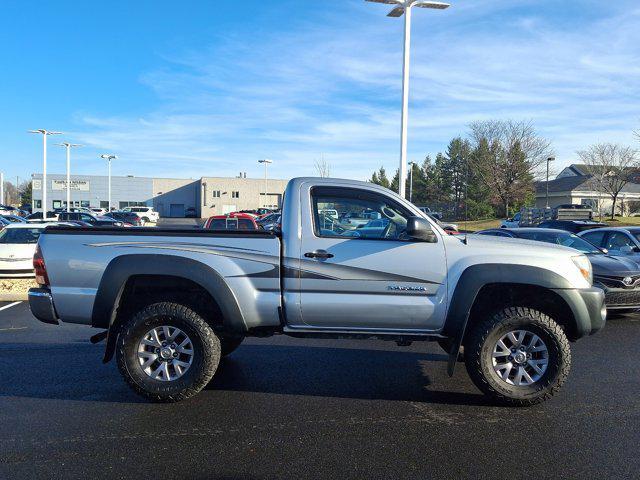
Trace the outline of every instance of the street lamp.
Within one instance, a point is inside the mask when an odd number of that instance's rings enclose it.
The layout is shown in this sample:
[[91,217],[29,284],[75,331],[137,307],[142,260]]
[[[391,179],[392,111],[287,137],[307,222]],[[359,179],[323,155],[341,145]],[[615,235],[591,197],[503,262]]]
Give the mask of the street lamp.
[[68,142],[63,142],[59,144],[56,144],[60,146],[65,147],[66,151],[66,174],[67,206],[67,212],[70,212],[71,195],[70,178],[70,152],[71,148],[81,147],[83,145],[77,144],[72,144]]
[[403,81],[402,86],[401,138],[399,180],[399,193],[404,199],[405,195],[407,144],[408,105],[409,95],[410,52],[411,36],[411,8],[416,7],[434,9],[447,9],[451,4],[435,1],[413,0],[365,0],[370,2],[396,5],[387,16],[392,17],[398,17],[405,16],[404,29]]
[[52,135],[59,135],[63,132],[49,131],[42,129],[38,129],[36,130],[30,130],[27,132],[32,133],[42,134],[43,138],[43,167],[42,190],[42,198],[43,220],[46,220],[47,216],[47,136]]
[[112,211],[111,210],[111,161],[118,158],[116,155],[110,154],[102,154],[100,157],[107,160],[108,162],[108,212]]
[[268,196],[267,197],[268,187],[267,181],[268,183],[267,169],[268,165],[273,163],[273,161],[268,159],[261,159],[263,160],[258,160],[258,163],[263,164],[264,164],[265,170],[265,194],[264,205],[266,208]]
[[549,206],[549,166],[550,162],[555,161],[555,157],[548,157],[546,163],[546,207],[548,210]]

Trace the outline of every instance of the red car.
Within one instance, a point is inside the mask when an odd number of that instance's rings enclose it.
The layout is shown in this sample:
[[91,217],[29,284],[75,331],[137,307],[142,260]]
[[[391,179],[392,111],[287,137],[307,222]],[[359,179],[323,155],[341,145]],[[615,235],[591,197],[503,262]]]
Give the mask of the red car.
[[204,229],[219,230],[258,230],[259,228],[253,216],[243,213],[232,213],[225,215],[219,215],[210,217],[205,223],[203,227]]

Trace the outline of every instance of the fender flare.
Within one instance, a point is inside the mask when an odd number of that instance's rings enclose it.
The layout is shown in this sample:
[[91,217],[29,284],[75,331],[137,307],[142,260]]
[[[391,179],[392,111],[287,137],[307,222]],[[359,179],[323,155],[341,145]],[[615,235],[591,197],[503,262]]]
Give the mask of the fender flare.
[[142,275],[151,275],[168,276],[181,278],[194,282],[206,290],[217,303],[225,321],[225,327],[234,332],[241,333],[246,332],[246,325],[236,298],[222,276],[209,266],[201,262],[188,258],[171,255],[157,254],[133,254],[118,256],[110,262],[104,272],[97,291],[92,313],[92,327],[109,329],[105,354],[103,362],[107,363],[113,356],[117,335],[111,335],[112,327],[116,319],[121,298],[128,280],[133,276]]
[[572,285],[563,277],[552,271],[539,267],[524,265],[502,264],[481,264],[471,266],[464,270],[457,283],[449,305],[450,305],[442,332],[443,336],[452,339],[449,355],[448,368],[449,376],[453,375],[460,347],[462,343],[467,326],[471,310],[481,289],[485,286],[491,284],[520,284],[524,286],[533,286],[545,288],[552,290],[561,289],[573,289]]

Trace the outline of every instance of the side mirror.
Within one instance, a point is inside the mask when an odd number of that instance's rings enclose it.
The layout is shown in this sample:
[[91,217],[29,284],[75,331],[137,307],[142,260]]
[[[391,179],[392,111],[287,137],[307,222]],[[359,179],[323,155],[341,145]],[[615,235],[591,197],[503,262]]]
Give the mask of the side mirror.
[[608,254],[609,253],[608,249],[604,248],[600,248],[600,251],[605,254]]
[[410,238],[430,243],[437,243],[437,237],[430,224],[425,218],[412,216],[408,218],[405,232]]

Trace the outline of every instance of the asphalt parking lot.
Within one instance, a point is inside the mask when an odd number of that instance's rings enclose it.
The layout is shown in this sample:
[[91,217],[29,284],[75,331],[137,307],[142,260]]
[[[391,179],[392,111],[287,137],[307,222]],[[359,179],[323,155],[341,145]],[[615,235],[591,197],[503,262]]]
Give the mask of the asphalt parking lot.
[[10,306],[2,303],[0,317],[0,478],[283,478],[638,478],[640,431],[640,375],[638,365],[640,320],[630,317],[610,321],[603,333],[574,344],[573,372],[563,391],[548,403],[529,409],[500,408],[488,404],[471,383],[462,364],[452,380],[445,375],[445,357],[435,344],[416,344],[406,349],[387,342],[302,340],[283,337],[249,340],[222,364],[210,386],[194,399],[180,404],[160,405],[145,403],[125,386],[114,363],[101,365],[102,344],[93,345],[87,340],[95,331],[89,328],[69,325],[58,327],[41,324],[32,318],[25,303]]

